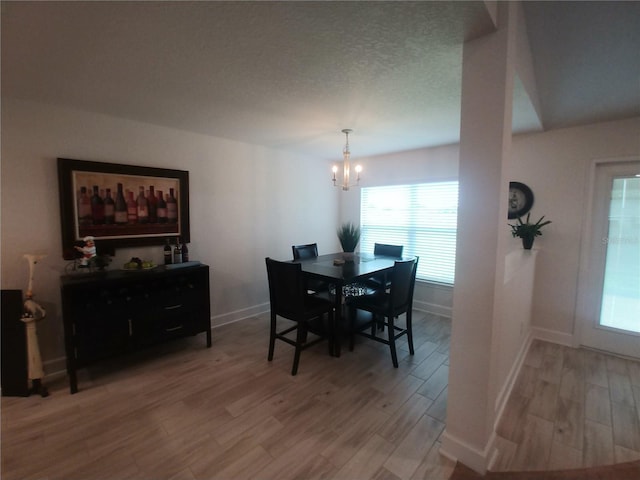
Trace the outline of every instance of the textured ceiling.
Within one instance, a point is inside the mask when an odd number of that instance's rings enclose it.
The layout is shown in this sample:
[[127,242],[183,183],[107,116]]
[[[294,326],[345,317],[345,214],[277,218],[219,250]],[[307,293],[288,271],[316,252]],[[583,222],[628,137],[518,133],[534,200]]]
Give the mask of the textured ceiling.
[[[482,2],[237,2],[2,2],[2,96],[47,102],[255,144],[285,149],[318,158],[339,158],[344,139],[340,129],[352,127],[351,148],[354,157],[458,142],[462,41],[492,32],[493,26]],[[567,99],[566,90],[598,66],[599,57],[587,66],[578,62],[577,75],[566,71],[562,64],[584,45],[585,27],[573,21],[571,8],[563,8],[563,15],[554,15],[554,1],[543,7],[531,1],[524,10],[532,17],[527,28],[541,30],[533,33],[536,76],[541,71],[543,120],[559,125],[580,123],[581,107],[590,113],[594,97],[611,76],[627,80],[616,72],[623,54],[616,56],[614,65],[594,79],[592,88]],[[519,131],[535,127],[536,120],[521,88],[516,89],[514,127]],[[616,84],[616,106],[627,101],[626,115],[639,114],[640,101],[633,103],[625,89]],[[638,51],[637,32],[627,34],[629,43]],[[564,45],[566,25],[574,36],[570,45]],[[604,24],[597,41],[605,41],[609,31]],[[603,99],[601,115],[612,115]],[[553,17],[553,31],[548,32],[545,24]],[[635,96],[639,92],[636,73]]]
[[546,129],[556,128],[636,116],[640,115],[640,1],[629,1],[579,2],[573,1],[543,2],[524,2],[529,39],[533,53],[537,85],[542,107],[542,120]]

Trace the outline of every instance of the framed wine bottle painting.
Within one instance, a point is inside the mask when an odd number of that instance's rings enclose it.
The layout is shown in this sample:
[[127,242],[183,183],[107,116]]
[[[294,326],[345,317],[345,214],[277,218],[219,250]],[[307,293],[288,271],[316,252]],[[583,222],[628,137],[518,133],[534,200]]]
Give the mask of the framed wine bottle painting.
[[181,238],[185,243],[190,241],[189,208],[189,171],[58,158],[58,174],[63,252],[63,258],[70,260],[76,257],[74,246],[84,238],[90,236],[104,252],[120,247],[159,245],[166,243],[166,239]]

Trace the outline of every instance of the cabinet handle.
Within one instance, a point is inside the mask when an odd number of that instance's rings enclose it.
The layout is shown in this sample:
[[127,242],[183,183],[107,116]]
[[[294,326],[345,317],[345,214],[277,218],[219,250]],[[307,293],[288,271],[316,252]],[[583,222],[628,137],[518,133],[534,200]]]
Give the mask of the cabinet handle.
[[170,310],[177,309],[182,307],[182,304],[176,304],[178,305],[167,306],[163,308],[166,310]]
[[128,320],[129,336],[133,336],[132,325],[132,321],[133,320],[129,319]]
[[171,332],[179,330],[183,328],[183,325],[179,325],[179,326],[171,328],[168,328],[164,330],[167,332]]

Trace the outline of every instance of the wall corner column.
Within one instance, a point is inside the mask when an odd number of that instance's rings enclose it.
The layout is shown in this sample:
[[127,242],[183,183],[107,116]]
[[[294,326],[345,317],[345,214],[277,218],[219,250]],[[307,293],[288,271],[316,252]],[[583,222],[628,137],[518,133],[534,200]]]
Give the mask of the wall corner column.
[[507,220],[508,166],[510,156],[515,45],[515,5],[510,2],[498,2],[498,28],[496,32],[464,44],[463,58],[459,176],[460,190],[458,216],[456,273],[453,305],[449,384],[446,427],[441,452],[479,472],[486,471],[493,450],[495,414],[497,348],[494,330],[500,323],[506,248],[505,236],[501,234]]

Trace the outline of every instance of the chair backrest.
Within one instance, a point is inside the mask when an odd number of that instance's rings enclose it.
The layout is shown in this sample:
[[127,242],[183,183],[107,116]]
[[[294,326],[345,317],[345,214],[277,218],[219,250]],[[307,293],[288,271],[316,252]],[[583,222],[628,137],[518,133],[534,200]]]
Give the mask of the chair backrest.
[[403,245],[394,245],[375,243],[374,246],[374,255],[386,256],[398,258],[402,258],[403,249]]
[[311,243],[313,244],[300,245],[296,245],[292,246],[293,258],[295,260],[303,260],[318,257],[318,252],[317,243]]
[[389,295],[389,307],[394,316],[405,312],[412,307],[415,282],[419,257],[415,257],[414,259],[405,261],[395,261],[393,270],[391,274],[391,285]]
[[265,259],[269,286],[271,311],[281,316],[288,318],[294,317],[304,311],[304,297],[306,294],[306,289],[304,279],[302,272],[302,267],[299,263],[283,262],[272,259],[268,257]]

